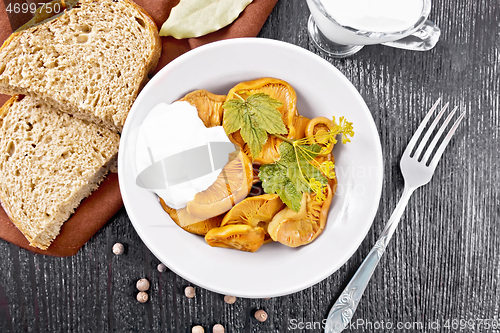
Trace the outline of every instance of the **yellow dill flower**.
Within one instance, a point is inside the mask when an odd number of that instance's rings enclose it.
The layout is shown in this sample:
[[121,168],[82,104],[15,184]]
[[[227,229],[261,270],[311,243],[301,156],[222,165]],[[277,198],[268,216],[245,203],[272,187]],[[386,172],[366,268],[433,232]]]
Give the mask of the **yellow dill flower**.
[[327,178],[331,179],[335,178],[335,172],[334,170],[335,166],[333,162],[331,161],[326,161],[320,164],[320,170]]
[[316,194],[316,200],[320,202],[325,200],[326,199],[325,190],[326,186],[325,186],[318,181],[314,178],[311,178],[309,181],[309,185],[314,193]]
[[[351,141],[349,137],[353,137],[354,133],[353,129],[352,122],[348,122],[343,116],[339,118],[339,123],[338,125],[340,129],[338,133],[342,133],[342,143],[344,144]],[[337,126],[335,119],[335,117],[333,117],[333,121]]]

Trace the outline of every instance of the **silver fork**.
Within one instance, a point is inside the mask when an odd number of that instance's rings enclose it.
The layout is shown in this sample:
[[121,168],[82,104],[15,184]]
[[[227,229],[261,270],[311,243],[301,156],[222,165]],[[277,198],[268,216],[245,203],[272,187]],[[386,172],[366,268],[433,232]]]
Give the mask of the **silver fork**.
[[[448,107],[448,102],[440,111],[417,146],[417,142],[434,112],[437,108],[440,100],[438,99],[423,120],[407,146],[400,161],[400,168],[404,178],[405,184],[403,193],[394,211],[386,225],[382,234],[357,271],[329,312],[325,325],[325,333],[337,333],[343,331],[349,324],[358,305],[363,293],[389,242],[398,224],[410,197],[414,190],[430,181],[438,163],[445,149],[464,116],[465,112],[460,115],[444,138],[433,156],[431,155],[456,111],[457,107],[449,114],[428,146],[429,140],[436,126]],[[425,153],[422,157],[425,148]]]

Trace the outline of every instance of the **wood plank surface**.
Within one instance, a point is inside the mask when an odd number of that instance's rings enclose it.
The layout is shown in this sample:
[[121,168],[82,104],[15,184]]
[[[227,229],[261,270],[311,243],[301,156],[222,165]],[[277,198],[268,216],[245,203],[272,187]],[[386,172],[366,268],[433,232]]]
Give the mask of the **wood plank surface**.
[[[499,196],[500,22],[500,4],[498,0],[434,0],[430,17],[442,30],[441,40],[433,50],[426,52],[412,52],[379,45],[365,47],[356,55],[342,60],[330,58],[317,50],[309,38],[306,27],[309,11],[304,0],[279,0],[259,36],[289,42],[319,54],[340,70],[357,88],[369,107],[380,135],[384,161],[384,182],[381,200],[373,226],[360,247],[348,262],[325,280],[305,290],[290,295],[268,299],[239,299],[231,305],[225,303],[222,295],[196,287],[196,297],[190,300],[184,296],[184,288],[191,284],[169,270],[160,274],[155,267],[160,263],[141,241],[123,209],[72,258],[56,258],[37,255],[0,240],[0,332],[191,332],[191,326],[202,325],[208,333],[216,322],[225,326],[227,332],[322,332],[322,329],[307,329],[307,325],[319,325],[382,231],[402,192],[403,179],[398,166],[402,152],[426,111],[439,97],[466,112],[466,118],[445,153],[430,184],[414,192],[400,224],[355,313],[353,326],[345,332],[500,332],[500,200]],[[135,300],[135,282],[144,276],[151,281],[150,300],[143,305]],[[261,323],[252,317],[256,309],[264,309],[269,315],[267,322]],[[115,242],[126,244],[126,253],[119,257],[110,251]],[[394,325],[392,330],[382,328],[387,322]],[[397,323],[402,323],[403,329],[394,329]]]

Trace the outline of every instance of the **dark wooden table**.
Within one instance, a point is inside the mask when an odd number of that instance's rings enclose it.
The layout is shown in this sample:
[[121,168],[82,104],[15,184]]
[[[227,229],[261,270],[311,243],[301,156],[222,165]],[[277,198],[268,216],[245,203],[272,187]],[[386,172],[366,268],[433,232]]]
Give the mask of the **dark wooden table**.
[[[37,255],[0,240],[0,332],[191,332],[191,327],[200,324],[210,333],[215,323],[223,324],[227,332],[322,332],[311,327],[320,325],[332,305],[378,237],[402,193],[403,181],[398,165],[401,154],[425,112],[439,96],[468,114],[447,150],[430,184],[416,191],[410,201],[401,223],[369,285],[354,317],[354,325],[346,332],[499,332],[500,290],[499,151],[500,83],[500,0],[435,0],[430,17],[442,28],[442,36],[436,47],[428,52],[412,52],[378,45],[366,47],[354,56],[343,60],[329,58],[317,51],[309,38],[306,28],[309,11],[304,0],[279,0],[259,36],[289,42],[322,55],[345,75],[360,92],[372,113],[381,138],[384,162],[384,182],[382,196],[372,228],[354,256],[334,274],[316,285],[291,295],[268,299],[239,299],[231,305],[225,303],[222,295],[196,287],[196,298],[187,299],[183,289],[191,283],[169,271],[160,274],[156,268],[158,262],[136,233],[123,209],[72,258],[56,258]],[[150,300],[144,304],[136,302],[135,282],[144,276],[151,281]],[[117,257],[110,250],[115,242],[126,244],[126,254]],[[269,315],[267,322],[261,323],[252,317],[256,309],[264,309]]]

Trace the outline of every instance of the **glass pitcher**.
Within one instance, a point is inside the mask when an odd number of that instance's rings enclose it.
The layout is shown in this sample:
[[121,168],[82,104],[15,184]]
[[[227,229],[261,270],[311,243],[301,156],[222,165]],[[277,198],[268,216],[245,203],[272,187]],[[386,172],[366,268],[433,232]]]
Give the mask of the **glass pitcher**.
[[[308,24],[308,30],[311,37],[317,47],[331,56],[340,58],[349,56],[359,51],[365,45],[382,44],[393,47],[411,50],[422,51],[429,50],[435,46],[440,37],[440,30],[434,23],[427,19],[431,8],[431,0],[412,0],[412,7],[400,0],[367,0],[338,0],[306,0],[311,12]],[[398,7],[401,12],[397,13]]]

